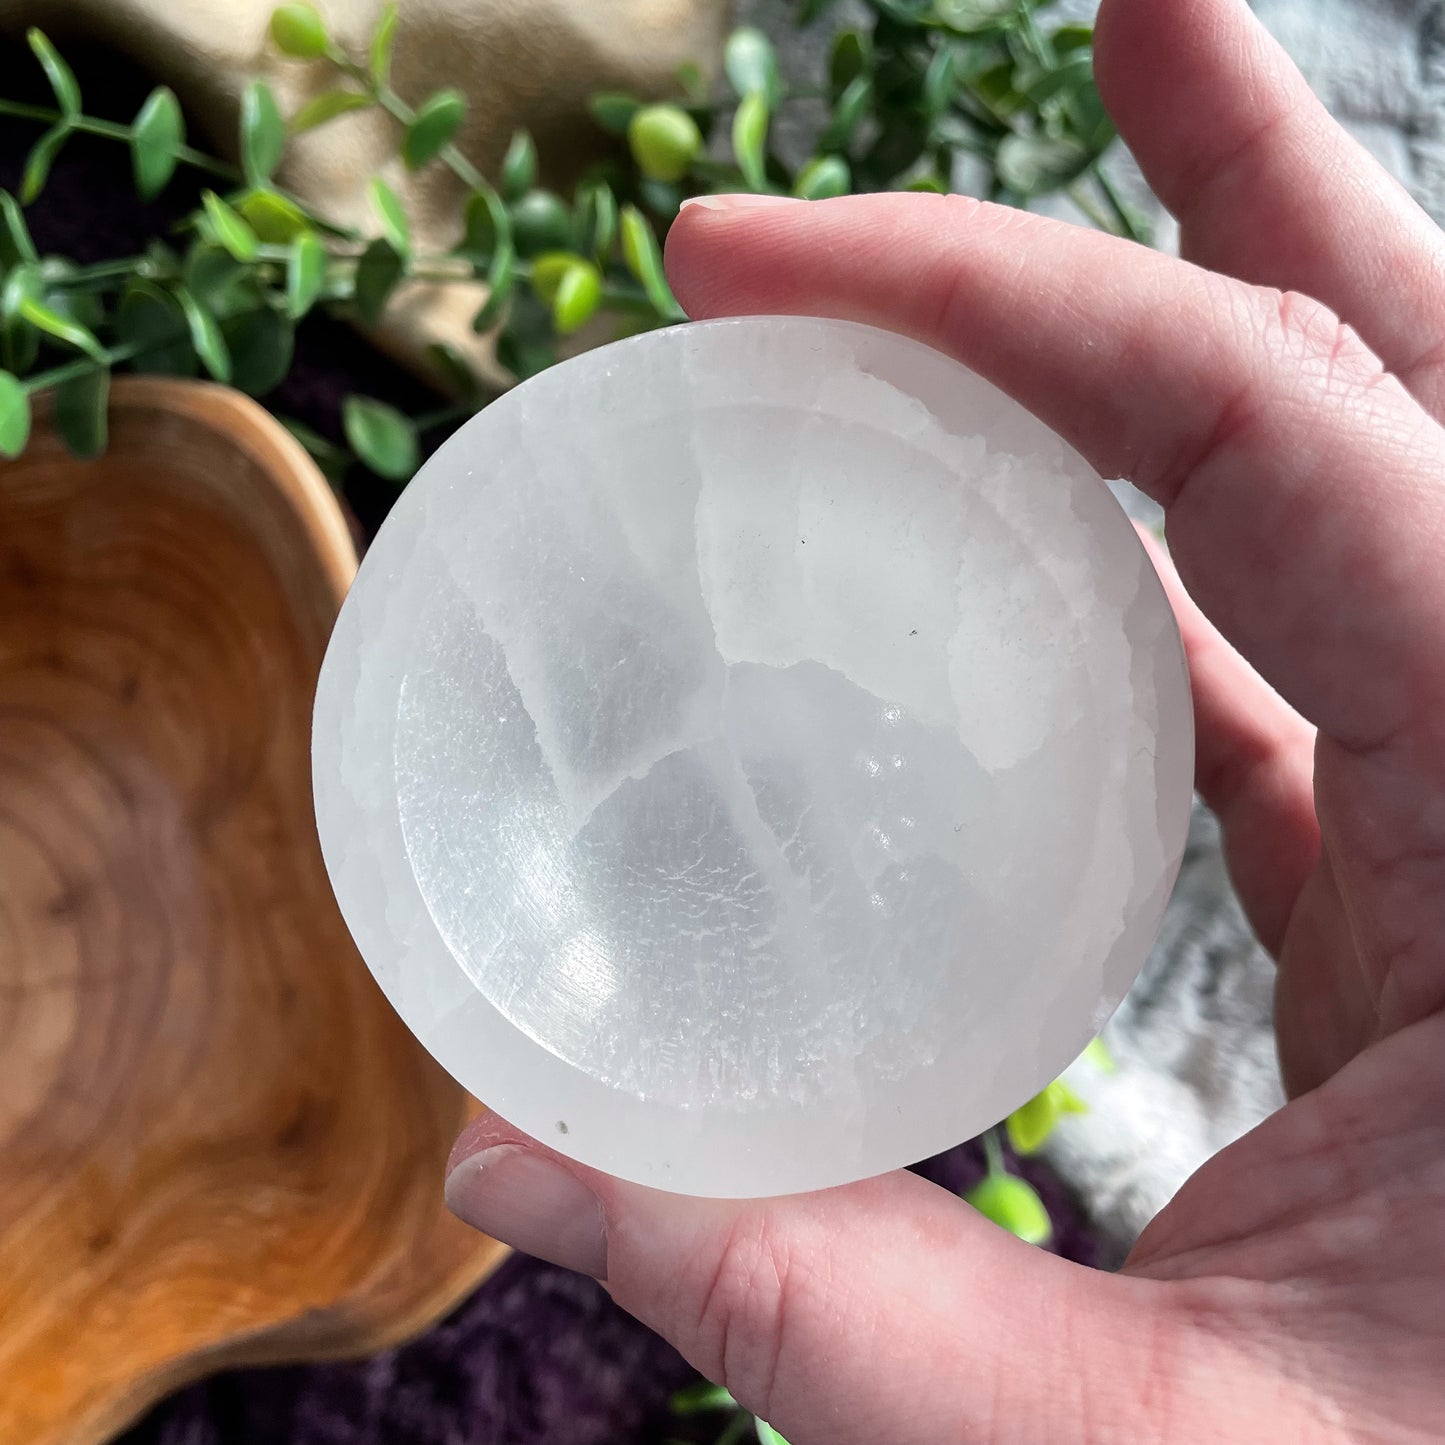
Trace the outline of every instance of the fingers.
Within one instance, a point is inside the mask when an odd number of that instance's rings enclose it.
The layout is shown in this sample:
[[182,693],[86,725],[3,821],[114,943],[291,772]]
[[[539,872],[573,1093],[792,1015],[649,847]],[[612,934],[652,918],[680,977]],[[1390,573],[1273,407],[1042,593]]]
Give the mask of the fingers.
[[1253,928],[1266,947],[1277,954],[1300,893],[1319,856],[1320,841],[1313,794],[1314,730],[1278,696],[1221,636],[1189,597],[1165,549],[1141,528],[1141,536],[1159,574],[1178,621],[1188,661],[1196,722],[1196,787],[1221,821],[1232,880]]
[[691,1199],[630,1185],[561,1159],[488,1114],[469,1127],[453,1154],[447,1201],[463,1219],[528,1251],[604,1276],[616,1301],[668,1339],[706,1376],[721,1383],[797,1445],[931,1444],[948,1439],[1062,1440],[1076,1438],[1082,1405],[1109,1422],[1114,1439],[1155,1438],[1136,1395],[1140,1360],[1159,1360],[1173,1331],[1156,1286],[1094,1274],[1021,1243],[936,1186],[903,1172],[833,1191],[759,1202]]
[[1020,400],[1078,447],[1104,475],[1127,475],[1167,507],[1172,552],[1192,596],[1238,650],[1299,711],[1350,749],[1408,748],[1413,768],[1445,774],[1445,666],[1437,642],[1445,626],[1445,589],[1436,540],[1445,533],[1445,435],[1326,310],[1302,298],[1249,288],[1122,241],[962,197],[881,195],[735,211],[689,207],[671,230],[668,255],[673,286],[693,316],[786,311],[848,317],[906,332],[951,354]]
[[1336,310],[1438,416],[1445,410],[1445,239],[1423,211],[1329,115],[1290,60],[1241,0],[1106,0],[1099,13],[1095,50],[1096,75],[1107,106],[1157,194],[1181,222],[1186,257],[1250,282],[1306,293]]

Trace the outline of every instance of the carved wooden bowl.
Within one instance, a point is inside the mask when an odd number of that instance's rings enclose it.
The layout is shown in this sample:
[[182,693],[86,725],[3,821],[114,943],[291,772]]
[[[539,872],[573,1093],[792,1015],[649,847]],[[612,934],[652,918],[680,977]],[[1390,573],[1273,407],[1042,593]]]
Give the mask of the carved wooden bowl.
[[334,903],[313,833],[308,738],[313,688],[325,641],[356,561],[343,520],[324,482],[297,444],[256,405],[225,388],[139,378],[115,385],[109,451],[96,463],[73,462],[44,425],[21,460],[0,466],[0,1443],[84,1445],[112,1433],[178,1383],[223,1366],[366,1353],[418,1330],[454,1304],[505,1252],[456,1223],[441,1206],[442,1167],[452,1138],[474,1106],[413,1041],[360,963]]

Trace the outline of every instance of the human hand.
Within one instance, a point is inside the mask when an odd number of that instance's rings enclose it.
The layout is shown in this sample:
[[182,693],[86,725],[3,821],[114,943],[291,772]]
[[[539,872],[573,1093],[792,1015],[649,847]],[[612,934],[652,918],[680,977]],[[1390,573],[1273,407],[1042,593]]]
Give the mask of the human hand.
[[1109,476],[1127,476],[1164,505],[1177,574],[1161,563],[1188,650],[1198,725],[1198,786],[1223,823],[1231,870],[1254,927],[1279,960],[1276,1028],[1291,1104],[1203,1167],[1145,1233],[1119,1276],[1087,1271],[1019,1243],[952,1196],[906,1172],[796,1199],[714,1202],[660,1194],[585,1170],[485,1115],[458,1142],[447,1197],[463,1218],[526,1249],[604,1278],[614,1297],[798,1445],[924,1445],[960,1441],[1445,1440],[1445,429],[1445,244],[1436,228],[1332,122],[1240,0],[1105,0],[1095,58],[1103,96],[1157,192],[1181,219],[1186,260],[967,198],[897,195],[688,209],[670,236],[669,274],[693,317],[782,311],[851,318],[905,332],[948,352],[1020,399]]

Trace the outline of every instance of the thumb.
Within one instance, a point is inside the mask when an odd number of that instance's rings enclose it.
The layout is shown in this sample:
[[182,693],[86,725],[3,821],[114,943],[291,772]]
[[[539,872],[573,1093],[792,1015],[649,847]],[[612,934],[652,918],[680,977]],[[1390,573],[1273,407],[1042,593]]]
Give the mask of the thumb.
[[697,1368],[797,1444],[855,1445],[1084,1439],[1090,1414],[1108,1422],[1111,1439],[1156,1438],[1142,1416],[1151,1395],[1140,1368],[1161,1358],[1169,1286],[1092,1272],[1042,1252],[999,1229],[951,1194],[906,1171],[814,1194],[757,1201],[695,1199],[627,1183],[565,1160],[488,1113],[471,1124],[453,1152],[446,1199],[461,1219],[523,1250],[601,1279],[617,1302],[670,1341]]

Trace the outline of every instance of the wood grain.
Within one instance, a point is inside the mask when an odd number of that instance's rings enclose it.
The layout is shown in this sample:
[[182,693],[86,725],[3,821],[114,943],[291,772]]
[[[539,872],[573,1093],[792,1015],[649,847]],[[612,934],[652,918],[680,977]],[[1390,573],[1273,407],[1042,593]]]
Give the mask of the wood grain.
[[459,1300],[505,1253],[447,1216],[439,1195],[450,1140],[474,1106],[421,1050],[376,989],[339,918],[314,837],[308,755],[312,690],[327,636],[356,562],[344,522],[324,482],[300,448],[252,402],[220,387],[140,378],[116,383],[107,456],[77,464],[43,428],[21,460],[0,467],[0,1445],[87,1445],[117,1430],[174,1385],[221,1366],[370,1352],[421,1328]]

